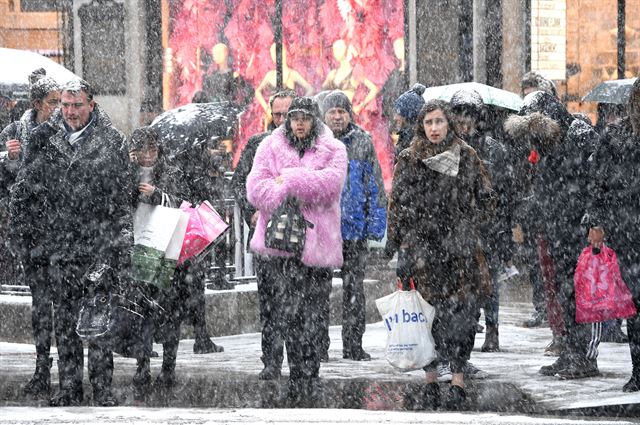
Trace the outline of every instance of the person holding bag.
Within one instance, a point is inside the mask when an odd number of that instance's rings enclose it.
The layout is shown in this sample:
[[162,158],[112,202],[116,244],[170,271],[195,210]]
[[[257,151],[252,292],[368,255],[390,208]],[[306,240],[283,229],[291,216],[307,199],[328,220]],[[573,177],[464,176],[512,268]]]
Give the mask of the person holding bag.
[[[432,329],[437,355],[449,360],[453,375],[445,406],[449,410],[460,410],[465,408],[464,368],[473,347],[479,302],[491,293],[491,281],[480,241],[480,225],[490,219],[494,212],[496,201],[488,173],[475,151],[458,137],[448,103],[440,100],[431,100],[426,103],[419,114],[414,138],[410,146],[400,154],[395,170],[389,204],[386,253],[389,258],[398,250],[402,250],[402,257],[410,259],[402,265],[414,279],[416,288],[425,300],[437,309]],[[424,391],[423,402],[425,409],[436,409],[441,405],[436,359],[425,367],[427,385]]]
[[[640,193],[637,182],[640,178],[640,114],[640,78],[633,84],[627,107],[629,116],[607,126],[601,141],[591,159],[592,171],[590,182],[593,186],[587,215],[583,218],[583,223],[589,227],[588,239],[591,244],[599,247],[605,240],[606,235],[607,246],[614,250],[619,261],[621,276],[630,289],[637,311],[640,311],[640,244],[640,221],[639,217]],[[625,392],[640,392],[640,315],[637,314],[627,320],[627,327],[632,365],[631,379],[621,388]]]
[[[318,105],[312,98],[302,97],[293,100],[288,111],[286,121],[259,145],[252,169],[247,179],[247,200],[260,211],[250,249],[259,256],[268,258],[271,271],[267,276],[285,287],[282,301],[272,306],[284,320],[284,336],[290,372],[287,399],[289,407],[304,407],[317,406],[321,396],[318,379],[319,375],[322,329],[326,326],[324,310],[328,308],[333,269],[342,265],[342,253],[340,196],[347,172],[347,154],[344,146],[319,119]],[[274,227],[285,230],[289,226],[287,233],[288,243],[272,242],[283,238],[269,229]],[[289,252],[276,247],[290,247]]]

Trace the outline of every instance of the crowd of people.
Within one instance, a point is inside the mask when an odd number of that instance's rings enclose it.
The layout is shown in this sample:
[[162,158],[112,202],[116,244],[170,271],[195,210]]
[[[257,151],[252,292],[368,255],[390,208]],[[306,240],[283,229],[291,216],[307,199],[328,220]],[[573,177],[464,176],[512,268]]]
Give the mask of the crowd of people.
[[[624,279],[640,312],[640,251],[637,247],[639,193],[636,184],[640,136],[640,79],[634,83],[625,118],[594,128],[587,117],[570,113],[559,99],[553,83],[532,71],[522,78],[523,107],[500,123],[477,91],[461,89],[448,100],[423,100],[424,86],[417,84],[396,99],[393,118],[398,137],[391,193],[386,193],[371,136],[357,124],[358,117],[348,96],[336,89],[313,99],[285,89],[269,99],[269,129],[248,139],[230,184],[249,233],[249,249],[254,255],[261,325],[262,380],[280,379],[286,349],[289,374],[286,404],[292,407],[316,407],[322,396],[320,364],[329,360],[329,303],[334,269],[339,269],[342,280],[342,354],[345,359],[364,362],[372,358],[361,345],[365,327],[364,278],[370,240],[387,240],[382,254],[389,259],[397,256],[397,276],[405,290],[411,283],[436,310],[432,331],[438,357],[425,367],[423,408],[459,410],[466,407],[465,379],[480,372],[469,361],[483,309],[487,334],[481,351],[499,352],[499,276],[518,254],[525,263],[533,289],[535,313],[525,326],[552,325],[553,339],[545,352],[559,358],[539,373],[568,379],[598,376],[597,355],[603,326],[577,323],[573,275],[579,253],[589,244],[597,250],[605,242],[617,252]],[[106,113],[95,103],[90,85],[80,79],[61,86],[42,74],[30,87],[32,108],[2,132],[0,140],[7,148],[1,169],[4,209],[9,213],[2,232],[10,252],[19,260],[32,293],[32,323],[37,355],[36,372],[23,391],[36,397],[50,394],[50,333],[54,330],[58,352],[59,391],[49,402],[57,407],[82,403],[83,342],[74,329],[82,299],[101,290],[152,299],[164,314],[145,317],[141,348],[125,353],[138,360],[133,382],[135,399],[143,401],[152,390],[170,390],[176,383],[176,359],[182,321],[194,324],[194,353],[210,353],[224,350],[210,339],[204,319],[204,282],[216,249],[179,266],[168,289],[131,280],[132,216],[139,203],[177,207],[184,199],[195,204],[220,198],[221,176],[208,159],[226,154],[219,137],[178,155],[167,154],[154,127],[138,127],[128,139],[112,125]],[[123,350],[112,341],[89,341],[88,371],[95,405],[112,406],[118,403],[111,390],[114,350]],[[623,391],[640,391],[640,318],[626,320],[633,374]],[[162,369],[152,386],[150,367],[153,340],[163,344]],[[113,277],[97,289],[90,276],[99,264],[114,269]],[[442,401],[438,379],[445,369],[451,373],[451,384]],[[621,333],[620,322],[604,324]]]

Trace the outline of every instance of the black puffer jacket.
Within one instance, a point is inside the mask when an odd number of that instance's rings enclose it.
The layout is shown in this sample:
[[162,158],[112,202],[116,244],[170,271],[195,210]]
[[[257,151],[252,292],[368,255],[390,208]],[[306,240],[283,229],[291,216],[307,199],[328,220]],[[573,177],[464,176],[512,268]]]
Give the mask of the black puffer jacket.
[[133,240],[131,207],[130,200],[134,189],[127,170],[128,162],[123,135],[113,127],[106,114],[96,105],[90,122],[84,132],[83,140],[74,148],[68,143],[68,133],[59,111],[51,120],[35,129],[29,141],[24,164],[19,172],[11,193],[10,214],[13,247],[19,247],[22,255],[42,256],[63,261],[93,261],[111,264],[120,270],[127,265]]
[[593,167],[592,180],[594,187],[592,202],[584,223],[589,226],[602,226],[605,232],[605,242],[616,251],[621,267],[621,272],[626,283],[633,287],[637,299],[640,295],[640,287],[636,284],[640,269],[640,184],[640,134],[634,134],[630,119],[628,117],[607,127],[599,147],[592,158]]

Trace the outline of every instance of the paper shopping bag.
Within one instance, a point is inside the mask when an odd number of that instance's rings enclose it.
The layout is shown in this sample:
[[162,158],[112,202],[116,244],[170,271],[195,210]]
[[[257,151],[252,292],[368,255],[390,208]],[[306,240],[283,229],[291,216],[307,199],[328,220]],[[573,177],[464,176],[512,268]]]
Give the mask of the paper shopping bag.
[[207,200],[194,209],[189,203],[183,202],[180,209],[189,214],[189,220],[178,261],[178,265],[182,264],[186,260],[194,257],[201,253],[208,246],[222,236],[229,226],[214,209],[208,201]]
[[136,211],[134,218],[134,246],[132,256],[132,273],[135,280],[153,284],[161,288],[169,287],[176,267],[187,226],[189,215],[180,209],[157,206],[141,203]]

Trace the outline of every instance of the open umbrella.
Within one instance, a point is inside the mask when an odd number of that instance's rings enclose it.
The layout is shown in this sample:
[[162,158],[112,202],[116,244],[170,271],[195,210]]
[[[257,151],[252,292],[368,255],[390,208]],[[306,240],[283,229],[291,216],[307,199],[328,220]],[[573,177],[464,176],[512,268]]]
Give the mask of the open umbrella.
[[170,155],[177,155],[183,153],[200,144],[232,138],[236,127],[238,109],[229,102],[215,102],[209,103],[188,104],[178,108],[167,111],[155,118],[151,125],[158,133],[160,141]]
[[449,101],[455,92],[462,90],[475,90],[481,95],[484,103],[516,111],[520,110],[523,103],[522,98],[516,93],[475,82],[467,82],[431,87],[427,88],[423,94],[424,100],[439,99]]
[[605,81],[601,83],[591,90],[587,95],[583,97],[582,101],[617,104],[627,104],[631,91],[633,85],[637,78],[631,78],[629,79],[624,79]]
[[56,62],[35,52],[24,50],[4,48],[0,48],[0,63],[3,64],[0,68],[0,94],[12,99],[23,98],[28,98],[29,85],[28,76],[35,70],[39,68],[43,68],[47,71],[47,76],[51,77],[60,84],[64,84],[70,80],[79,78],[75,74]]

